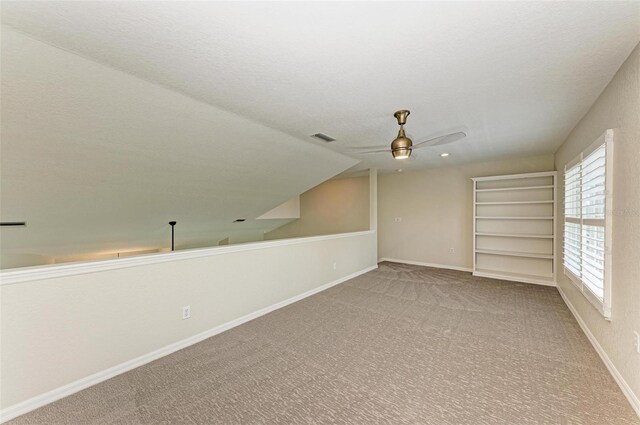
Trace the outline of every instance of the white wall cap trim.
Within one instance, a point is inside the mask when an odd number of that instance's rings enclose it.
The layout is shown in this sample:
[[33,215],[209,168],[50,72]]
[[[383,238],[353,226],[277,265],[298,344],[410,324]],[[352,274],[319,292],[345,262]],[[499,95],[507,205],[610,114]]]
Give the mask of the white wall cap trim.
[[168,262],[178,261],[248,251],[265,249],[284,246],[310,243],[327,240],[355,237],[374,234],[375,230],[316,236],[267,241],[263,241],[232,245],[193,249],[162,253],[156,253],[124,258],[59,264],[19,268],[0,271],[0,282],[1,286],[61,277],[91,273]]
[[193,345],[218,334],[310,296],[363,274],[378,268],[378,265],[373,265],[305,292],[230,321],[198,334],[189,337],[133,359],[65,385],[6,408],[0,411],[0,424],[72,394],[160,358],[187,347]]

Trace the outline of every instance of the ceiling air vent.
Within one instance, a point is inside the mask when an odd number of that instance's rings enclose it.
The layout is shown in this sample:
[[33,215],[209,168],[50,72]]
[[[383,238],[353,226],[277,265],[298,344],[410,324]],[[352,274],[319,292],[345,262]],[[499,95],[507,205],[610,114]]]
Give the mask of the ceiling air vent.
[[241,218],[234,220],[234,223],[241,222],[243,222],[247,219]]
[[25,222],[0,222],[0,226],[5,227],[25,227],[27,223]]
[[316,138],[328,143],[328,142],[332,142],[336,140],[336,139],[332,137],[322,133],[317,133],[310,136]]

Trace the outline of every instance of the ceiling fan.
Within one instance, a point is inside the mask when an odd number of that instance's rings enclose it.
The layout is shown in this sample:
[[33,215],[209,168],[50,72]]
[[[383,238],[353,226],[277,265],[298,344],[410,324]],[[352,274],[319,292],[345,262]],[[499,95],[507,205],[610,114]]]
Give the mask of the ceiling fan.
[[398,122],[400,129],[396,138],[391,143],[390,147],[378,146],[374,146],[355,148],[349,150],[362,154],[391,153],[394,159],[406,159],[410,157],[413,150],[428,147],[438,146],[454,142],[466,137],[466,133],[461,131],[450,133],[422,141],[414,145],[411,139],[405,135],[404,126],[410,111],[408,110],[400,110],[394,113],[394,115]]

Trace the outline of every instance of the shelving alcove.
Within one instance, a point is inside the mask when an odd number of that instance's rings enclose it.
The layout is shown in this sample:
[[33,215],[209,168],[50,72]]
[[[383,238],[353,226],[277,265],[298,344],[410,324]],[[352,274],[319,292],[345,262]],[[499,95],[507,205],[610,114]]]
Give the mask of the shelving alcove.
[[538,172],[533,173],[472,178],[473,186],[473,275],[522,282],[554,286],[557,263],[557,256],[555,251],[557,196],[556,190],[557,172]]

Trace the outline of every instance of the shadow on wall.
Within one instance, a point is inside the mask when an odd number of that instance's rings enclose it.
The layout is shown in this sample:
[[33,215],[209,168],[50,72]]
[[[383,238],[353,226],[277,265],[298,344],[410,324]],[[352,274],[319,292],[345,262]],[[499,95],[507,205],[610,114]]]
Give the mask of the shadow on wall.
[[[275,208],[275,215],[269,216],[269,212],[258,218],[270,223],[272,231],[265,232],[259,228],[240,229],[215,243],[210,240],[176,244],[176,250],[203,248],[214,246],[233,245],[260,241],[363,231],[369,229],[369,176],[329,180],[309,190],[297,197]],[[96,253],[88,253],[56,258],[30,254],[2,254],[2,269],[7,269],[40,265],[86,261],[105,260],[170,251],[169,246],[161,248],[143,247],[130,249],[125,252],[114,250]],[[176,233],[180,234],[179,225]],[[300,218],[284,218],[285,216]]]
[[264,239],[269,240],[363,231],[369,230],[369,176],[361,177],[337,179],[327,181],[311,189],[300,196],[300,218],[264,234]]

